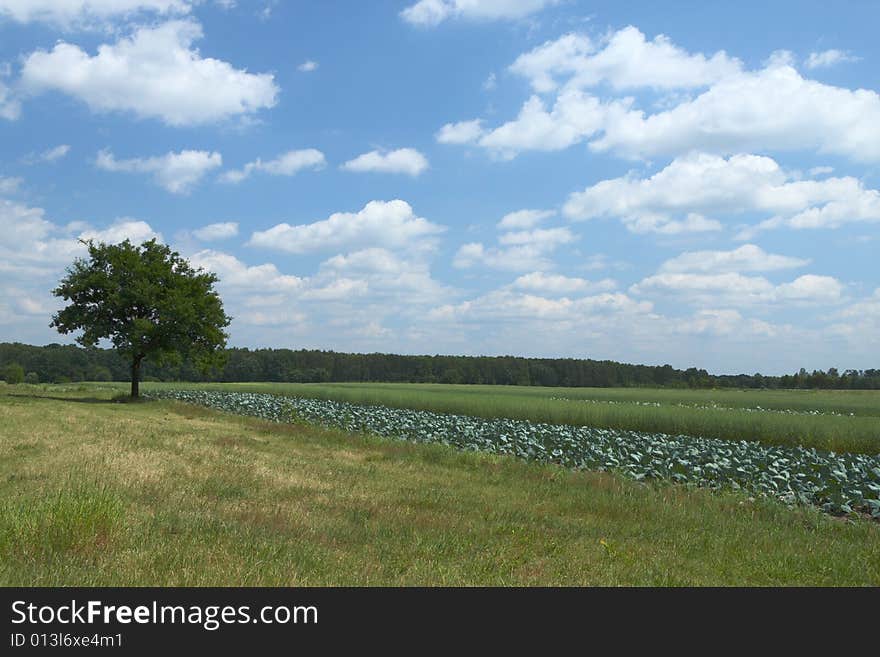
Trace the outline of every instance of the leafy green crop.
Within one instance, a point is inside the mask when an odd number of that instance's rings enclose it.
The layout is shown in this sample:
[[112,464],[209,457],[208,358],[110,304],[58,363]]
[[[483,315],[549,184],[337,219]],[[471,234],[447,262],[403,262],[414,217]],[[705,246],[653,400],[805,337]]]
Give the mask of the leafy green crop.
[[254,393],[166,390],[149,392],[149,397],[178,400],[279,422],[304,421],[354,432],[366,432],[419,443],[440,443],[467,450],[513,455],[523,459],[552,462],[573,468],[616,471],[637,480],[650,478],[703,487],[741,489],[749,494],[771,496],[789,504],[812,504],[834,515],[861,512],[880,518],[880,456],[831,452],[802,447],[767,446],[760,443],[556,424],[534,423],[522,420],[481,418],[335,401]]

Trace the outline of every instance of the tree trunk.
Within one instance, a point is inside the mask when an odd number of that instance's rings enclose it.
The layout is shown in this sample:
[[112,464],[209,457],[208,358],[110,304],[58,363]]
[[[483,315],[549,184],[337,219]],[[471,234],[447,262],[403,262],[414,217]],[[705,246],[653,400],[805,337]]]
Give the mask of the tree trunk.
[[135,399],[139,397],[140,368],[143,357],[142,355],[138,355],[133,358],[131,373],[131,398]]

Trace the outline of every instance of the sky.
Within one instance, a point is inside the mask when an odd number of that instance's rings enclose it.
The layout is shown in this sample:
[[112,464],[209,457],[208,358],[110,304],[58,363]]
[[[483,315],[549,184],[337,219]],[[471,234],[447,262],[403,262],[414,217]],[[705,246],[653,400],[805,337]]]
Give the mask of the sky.
[[876,2],[609,2],[578,0],[300,0],[0,0],[0,341],[71,342],[48,326],[62,302],[50,292],[89,239],[108,242],[159,238],[198,266],[217,273],[233,346],[333,349],[338,351],[591,358],[701,368],[717,373],[787,373],[799,368],[877,368],[880,343],[880,94],[880,5]]

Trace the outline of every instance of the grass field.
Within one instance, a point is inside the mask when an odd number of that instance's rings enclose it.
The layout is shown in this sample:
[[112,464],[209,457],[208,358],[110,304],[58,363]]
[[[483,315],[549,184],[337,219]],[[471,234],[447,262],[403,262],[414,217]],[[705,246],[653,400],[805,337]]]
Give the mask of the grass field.
[[206,384],[149,383],[143,386],[144,390],[161,388],[216,389],[286,394],[487,417],[502,417],[552,423],[582,425],[660,433],[692,435],[737,440],[755,440],[766,444],[798,445],[842,452],[880,454],[880,391],[836,391],[692,390],[609,388],[545,388],[537,387],[407,384],[278,384],[274,383]]
[[775,585],[880,585],[880,527],[877,523],[835,519],[811,509],[790,509],[772,502],[752,501],[740,495],[626,481],[614,475],[572,471],[495,456],[458,452],[444,446],[407,444],[303,426],[275,424],[172,403],[109,404],[117,386],[51,387],[1,386],[0,395],[0,585],[151,585],[496,584]]

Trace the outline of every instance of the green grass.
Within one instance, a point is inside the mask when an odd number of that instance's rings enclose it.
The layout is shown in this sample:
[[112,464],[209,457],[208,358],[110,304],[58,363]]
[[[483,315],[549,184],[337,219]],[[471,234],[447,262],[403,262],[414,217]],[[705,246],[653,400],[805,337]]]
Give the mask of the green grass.
[[[247,383],[231,384],[149,383],[143,389],[176,387],[278,393],[470,415],[482,417],[505,417],[535,421],[709,437],[734,440],[753,440],[776,445],[800,445],[841,452],[880,453],[880,391],[719,391],[621,388],[614,389],[410,384],[303,384]],[[744,410],[758,407],[766,409],[846,413],[847,415],[810,415]],[[692,407],[712,403],[736,410],[722,410]],[[634,402],[660,403],[660,407],[639,405]]]
[[302,426],[279,425],[171,403],[119,404],[108,402],[118,388],[85,386],[82,391],[20,387],[0,388],[0,585],[546,585],[550,584],[613,585],[880,585],[880,527],[876,523],[835,519],[810,509],[789,509],[775,503],[660,484],[646,485],[599,473],[578,472],[432,446],[395,442]]

